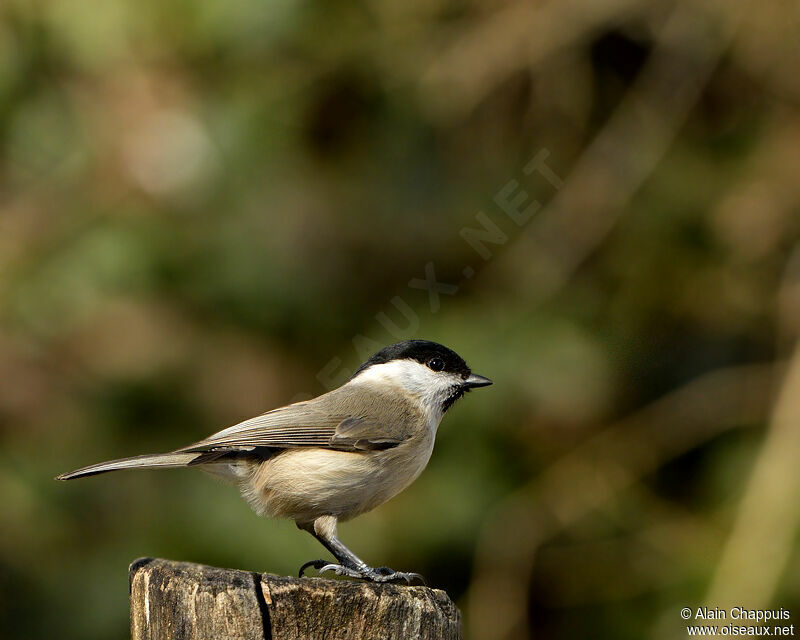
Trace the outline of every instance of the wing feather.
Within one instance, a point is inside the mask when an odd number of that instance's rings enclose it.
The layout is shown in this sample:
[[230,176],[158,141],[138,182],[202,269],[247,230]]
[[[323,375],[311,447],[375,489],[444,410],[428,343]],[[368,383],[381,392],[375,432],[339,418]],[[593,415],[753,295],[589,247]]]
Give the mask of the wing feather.
[[341,420],[309,407],[307,403],[296,403],[255,417],[216,433],[203,440],[181,449],[181,451],[207,451],[220,448],[242,449],[258,447],[284,448],[302,446],[325,446],[335,433],[336,426]]
[[203,440],[178,450],[180,452],[205,452],[222,450],[235,451],[251,451],[256,448],[277,449],[299,447],[319,447],[350,451],[365,451],[388,448],[398,445],[411,435],[410,420],[414,416],[403,406],[386,411],[386,399],[377,394],[373,397],[360,395],[357,410],[350,395],[340,394],[337,390],[311,400],[297,403],[273,410],[220,431]]

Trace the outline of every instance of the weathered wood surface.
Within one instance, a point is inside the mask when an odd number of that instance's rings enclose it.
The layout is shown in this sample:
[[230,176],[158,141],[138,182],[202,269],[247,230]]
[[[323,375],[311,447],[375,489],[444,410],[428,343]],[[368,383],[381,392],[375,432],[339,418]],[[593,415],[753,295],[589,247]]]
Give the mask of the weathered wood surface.
[[397,639],[425,639],[448,640],[461,638],[460,613],[444,591],[416,586],[385,585],[319,578],[295,578],[216,568],[202,565],[147,558],[135,561],[130,568],[131,614],[132,640],[304,640],[317,638],[326,640]]

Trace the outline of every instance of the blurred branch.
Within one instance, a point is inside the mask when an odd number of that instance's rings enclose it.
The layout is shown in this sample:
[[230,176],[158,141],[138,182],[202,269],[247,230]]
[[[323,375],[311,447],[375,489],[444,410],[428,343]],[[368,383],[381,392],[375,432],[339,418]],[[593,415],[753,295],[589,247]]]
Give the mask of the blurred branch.
[[[536,600],[540,608],[560,609],[628,600],[682,586],[687,583],[687,566],[700,572],[718,552],[723,531],[713,510],[698,512],[662,496],[642,482],[633,485],[602,514],[602,520],[610,525],[615,533],[586,537],[580,534],[546,544],[537,556],[536,585],[547,584],[546,590],[536,589]],[[625,579],[609,580],[609,576],[618,576]]]
[[663,464],[735,427],[763,420],[767,415],[777,364],[762,364],[727,368],[704,375],[617,424],[608,428],[578,447],[508,499],[488,521],[477,548],[474,575],[466,610],[472,637],[486,639],[522,637],[525,626],[528,600],[526,580],[520,580],[519,575],[530,575],[536,551],[541,544],[594,510],[606,506],[620,493]]
[[[740,506],[733,529],[726,543],[706,600],[710,606],[726,606],[743,603],[749,608],[765,608],[774,595],[777,585],[790,557],[800,521],[800,476],[797,471],[797,453],[800,449],[800,340],[796,345],[773,412],[768,433],[757,459]],[[784,288],[798,294],[799,273],[790,273]],[[796,258],[789,264],[800,265]],[[800,248],[793,257],[800,256]]]
[[769,433],[757,460],[740,507],[733,530],[726,543],[707,597],[708,605],[724,607],[744,603],[749,608],[765,608],[770,601],[790,554],[800,518],[800,477],[797,472],[797,453],[800,448],[800,343],[796,348],[772,417]]
[[654,50],[637,80],[609,121],[578,160],[563,187],[539,215],[530,224],[526,241],[518,243],[513,250],[526,268],[520,269],[516,282],[520,293],[539,300],[560,289],[571,275],[608,235],[618,221],[626,204],[653,171],[670,146],[720,58],[726,50],[738,26],[747,2],[741,0],[719,7],[712,1],[702,3],[680,2],[658,36]]
[[429,68],[422,78],[424,104],[444,121],[465,117],[482,99],[514,73],[542,63],[547,57],[587,39],[603,28],[651,8],[648,3],[637,0],[611,0],[604,2],[587,2],[583,0],[569,0],[565,2],[541,3],[517,2],[504,7],[458,36]]
[[[717,372],[703,377],[616,426],[605,431],[550,468],[542,477],[510,498],[487,527],[479,544],[467,608],[473,638],[518,638],[526,626],[527,582],[516,579],[516,574],[530,575],[536,550],[547,538],[592,510],[602,506],[644,474],[736,424],[765,417],[774,365],[758,365]],[[732,37],[747,4],[743,1],[709,11],[713,4],[679,3],[657,39],[656,47],[639,78],[609,122],[578,161],[563,188],[532,224],[528,241],[517,244],[516,254],[528,267],[518,272],[517,290],[539,299],[558,289],[613,228],[625,204],[663,157]]]

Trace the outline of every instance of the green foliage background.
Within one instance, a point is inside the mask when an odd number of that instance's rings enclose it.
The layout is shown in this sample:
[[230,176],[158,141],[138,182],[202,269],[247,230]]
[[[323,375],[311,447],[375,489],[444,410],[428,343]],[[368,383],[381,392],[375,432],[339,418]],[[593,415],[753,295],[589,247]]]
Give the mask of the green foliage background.
[[[52,481],[57,473],[105,459],[178,447],[264,410],[323,390],[372,350],[401,338],[424,337],[451,345],[496,386],[471,394],[447,413],[430,466],[414,485],[390,503],[342,527],[342,538],[368,561],[421,572],[459,602],[469,638],[684,637],[679,607],[702,605],[783,606],[800,616],[797,453],[800,387],[793,352],[800,321],[800,180],[799,10],[793,2],[451,2],[43,1],[7,1],[0,10],[0,635],[10,638],[119,638],[127,636],[127,564],[143,555],[289,574],[322,549],[290,523],[259,520],[233,490],[193,472],[119,474],[65,485]],[[484,224],[494,230],[487,260],[463,237]],[[427,276],[458,288],[432,297],[410,282]],[[503,211],[516,198],[518,208],[542,204],[521,226]],[[524,168],[541,151],[558,180]]]

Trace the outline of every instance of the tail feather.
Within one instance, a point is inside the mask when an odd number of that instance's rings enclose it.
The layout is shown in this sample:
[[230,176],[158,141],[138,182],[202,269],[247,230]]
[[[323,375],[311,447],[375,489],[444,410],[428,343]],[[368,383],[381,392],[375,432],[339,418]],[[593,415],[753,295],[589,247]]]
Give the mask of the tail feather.
[[143,455],[109,461],[92,465],[57,476],[56,479],[64,481],[123,469],[152,469],[185,467],[201,454],[195,453],[164,453]]

